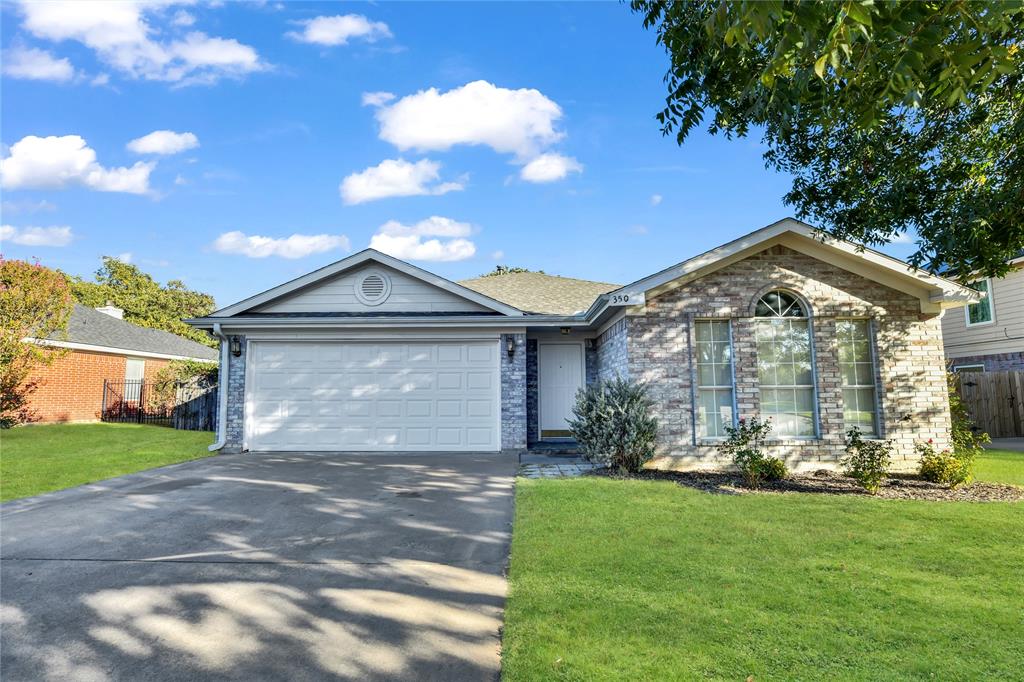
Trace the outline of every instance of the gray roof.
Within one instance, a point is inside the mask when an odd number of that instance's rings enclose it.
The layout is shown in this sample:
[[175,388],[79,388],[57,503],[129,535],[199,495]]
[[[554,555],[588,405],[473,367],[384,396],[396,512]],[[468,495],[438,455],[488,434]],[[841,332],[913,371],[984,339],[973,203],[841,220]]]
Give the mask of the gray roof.
[[570,315],[585,311],[590,307],[599,295],[618,289],[622,285],[563,277],[534,272],[525,272],[486,276],[458,282],[463,286],[524,311],[543,314]]
[[58,332],[49,336],[51,340],[107,347],[116,350],[147,352],[216,361],[219,355],[215,349],[166,331],[144,328],[93,309],[76,303],[70,317],[66,333]]

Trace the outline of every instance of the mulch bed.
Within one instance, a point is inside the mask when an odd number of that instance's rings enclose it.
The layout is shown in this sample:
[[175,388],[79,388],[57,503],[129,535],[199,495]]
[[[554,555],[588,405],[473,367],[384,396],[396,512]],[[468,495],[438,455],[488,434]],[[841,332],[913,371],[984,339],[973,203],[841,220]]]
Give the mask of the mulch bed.
[[792,475],[783,480],[763,483],[759,489],[748,488],[740,474],[728,472],[687,472],[644,470],[639,473],[622,475],[612,469],[596,469],[588,475],[629,479],[673,481],[680,485],[715,494],[812,493],[834,495],[858,495],[889,499],[909,499],[939,501],[991,502],[1015,502],[1024,500],[1024,487],[997,483],[977,482],[953,489],[925,481],[913,475],[893,475],[884,482],[877,494],[871,495],[865,491],[852,479],[834,471],[822,470],[807,474]]

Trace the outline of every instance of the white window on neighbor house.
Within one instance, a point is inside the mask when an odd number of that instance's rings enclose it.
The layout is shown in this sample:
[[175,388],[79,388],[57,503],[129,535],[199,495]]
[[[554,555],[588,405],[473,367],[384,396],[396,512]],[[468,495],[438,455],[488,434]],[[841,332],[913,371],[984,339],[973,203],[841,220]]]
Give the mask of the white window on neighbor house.
[[757,320],[755,324],[760,391],[761,417],[772,421],[772,437],[812,438],[817,434],[817,413],[813,350],[809,312],[804,303],[792,293],[782,290],[774,290],[765,294],[758,300],[755,310]]
[[846,429],[857,427],[865,436],[875,436],[879,435],[878,422],[878,408],[876,386],[876,372],[873,347],[871,321],[864,319],[838,319],[836,323],[836,327],[843,398],[844,422]]
[[141,389],[145,374],[145,360],[141,358],[126,358],[124,400],[127,402],[139,402],[141,394]]
[[970,287],[985,295],[983,299],[977,303],[966,306],[966,325],[969,327],[990,324],[994,321],[994,303],[992,295],[991,279],[985,279],[970,284]]
[[726,320],[695,320],[696,354],[696,429],[698,438],[723,438],[727,435],[725,429],[734,425],[735,415],[733,360],[730,322]]

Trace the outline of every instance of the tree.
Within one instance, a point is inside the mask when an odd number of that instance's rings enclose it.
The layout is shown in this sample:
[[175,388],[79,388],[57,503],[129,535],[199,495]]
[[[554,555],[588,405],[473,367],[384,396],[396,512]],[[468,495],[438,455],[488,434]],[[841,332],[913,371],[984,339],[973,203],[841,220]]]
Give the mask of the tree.
[[37,263],[0,258],[0,428],[7,428],[34,419],[27,405],[28,397],[36,387],[35,383],[26,381],[33,368],[50,363],[65,351],[62,349],[24,341],[28,338],[46,338],[66,328],[73,301],[68,285],[61,273],[44,267]]
[[657,116],[664,134],[674,134],[680,145],[710,111],[709,132],[731,138],[762,129],[767,167],[794,175],[793,187],[783,198],[803,217],[834,236],[870,245],[882,245],[913,229],[919,237],[910,263],[933,272],[950,272],[968,281],[982,275],[998,276],[1008,271],[1007,263],[1024,245],[1024,11],[1020,3],[951,0],[811,2],[807,1],[633,0],[632,5],[670,55],[666,107]]
[[[493,271],[480,275],[480,277],[487,277],[518,273],[525,273],[534,272],[527,268],[501,265],[496,265]],[[535,271],[541,274],[543,274],[543,271]]]
[[75,298],[79,303],[91,307],[101,307],[108,301],[123,309],[125,319],[139,326],[164,330],[213,347],[217,344],[210,335],[183,322],[182,318],[201,317],[215,310],[213,296],[189,289],[181,280],[169,280],[164,287],[136,266],[105,255],[102,260],[103,265],[96,273],[94,283],[77,277],[68,277]]

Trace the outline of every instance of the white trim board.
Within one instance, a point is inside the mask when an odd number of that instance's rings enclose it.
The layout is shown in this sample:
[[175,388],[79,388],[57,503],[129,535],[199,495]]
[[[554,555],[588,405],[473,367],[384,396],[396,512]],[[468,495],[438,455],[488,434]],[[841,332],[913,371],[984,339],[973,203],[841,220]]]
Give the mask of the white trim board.
[[88,344],[42,339],[29,338],[25,341],[39,345],[101,353],[146,358],[176,360],[191,360],[216,364],[219,360],[144,351]]

